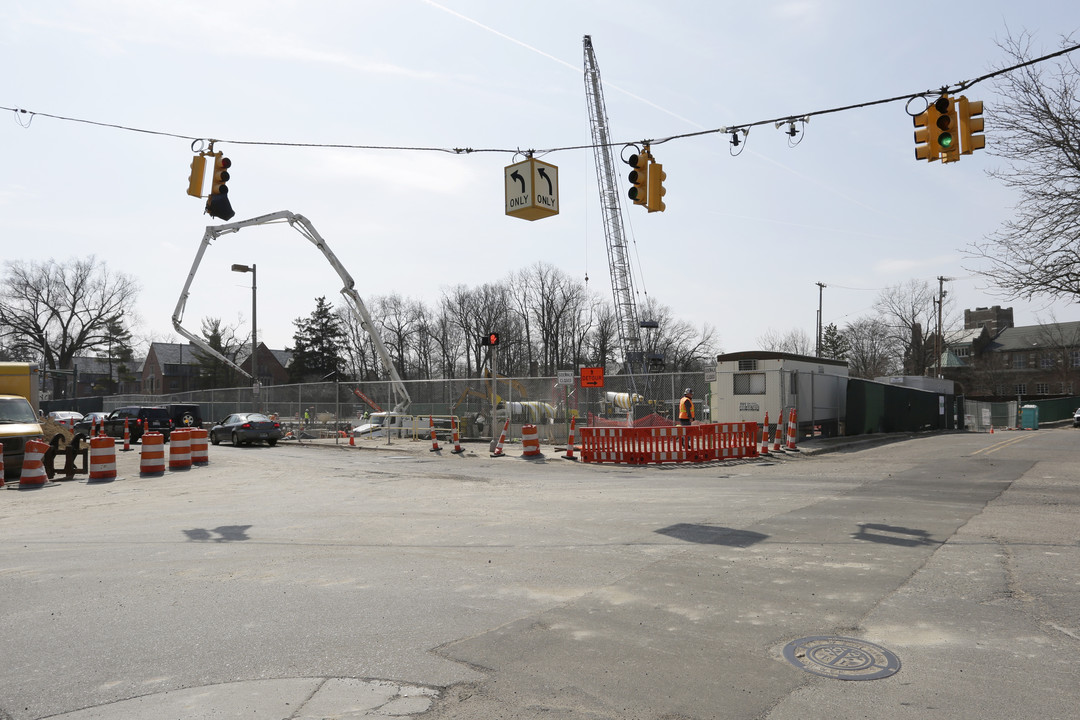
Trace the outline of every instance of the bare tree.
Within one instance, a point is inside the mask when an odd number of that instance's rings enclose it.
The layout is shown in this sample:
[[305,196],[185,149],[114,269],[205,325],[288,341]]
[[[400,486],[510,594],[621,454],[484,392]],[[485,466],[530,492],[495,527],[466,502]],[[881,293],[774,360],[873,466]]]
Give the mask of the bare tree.
[[871,379],[879,376],[892,375],[899,369],[896,342],[886,322],[880,317],[859,318],[845,327],[844,334],[849,346],[847,358],[849,365],[849,372],[852,377]]
[[[875,308],[884,321],[881,329],[886,333],[906,372],[913,375],[921,375],[934,366],[934,342],[923,342],[924,338],[937,331],[937,290],[927,281],[914,279],[883,290],[875,302]],[[942,324],[947,335],[949,327],[955,323],[951,302],[946,295],[943,305]]]
[[112,273],[92,255],[86,258],[63,261],[7,261],[0,294],[0,328],[5,334],[2,340],[20,355],[41,358],[46,369],[71,369],[73,358],[84,352],[98,349],[107,344],[109,324],[137,306],[138,284],[133,278],[121,273]]
[[813,355],[815,343],[803,329],[799,328],[794,329],[785,334],[771,328],[765,334],[756,339],[760,349],[768,351],[790,353],[804,355]]
[[[993,131],[991,152],[1005,161],[1004,166],[988,173],[1019,193],[1015,216],[984,241],[972,244],[967,255],[982,262],[971,269],[989,280],[1013,299],[1028,298],[1038,295],[1060,298],[1080,297],[1080,98],[1080,69],[1069,54],[1051,63],[1031,64],[1000,76],[995,85],[1001,96],[1000,106],[987,108],[987,127]],[[1016,38],[1009,36],[999,45],[1017,64],[1031,59],[1031,37],[1025,33]],[[1072,40],[1064,37],[1062,45],[1074,45]]]

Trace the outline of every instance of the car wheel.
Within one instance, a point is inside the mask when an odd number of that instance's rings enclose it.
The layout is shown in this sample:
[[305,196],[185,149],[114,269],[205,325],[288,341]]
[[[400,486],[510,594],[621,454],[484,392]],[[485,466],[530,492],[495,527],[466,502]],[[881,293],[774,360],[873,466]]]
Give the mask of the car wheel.
[[215,433],[210,433],[210,440],[212,444],[216,446],[220,444],[220,440],[217,434]]
[[270,439],[266,441],[268,446],[270,447],[274,447],[276,445],[277,441],[276,439]]
[[234,447],[238,447],[240,444],[239,438],[237,433],[234,431],[231,436],[232,444]]

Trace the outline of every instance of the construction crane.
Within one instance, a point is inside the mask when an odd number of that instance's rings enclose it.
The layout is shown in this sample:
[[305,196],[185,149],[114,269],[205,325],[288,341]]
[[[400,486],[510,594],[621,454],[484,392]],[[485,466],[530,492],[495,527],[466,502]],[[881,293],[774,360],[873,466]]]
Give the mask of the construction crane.
[[591,124],[591,131],[613,294],[620,346],[624,353],[624,369],[629,376],[631,392],[636,391],[633,369],[636,363],[643,364],[643,356],[635,298],[617,184],[607,116],[599,68],[592,45],[591,36],[584,35],[585,86]]

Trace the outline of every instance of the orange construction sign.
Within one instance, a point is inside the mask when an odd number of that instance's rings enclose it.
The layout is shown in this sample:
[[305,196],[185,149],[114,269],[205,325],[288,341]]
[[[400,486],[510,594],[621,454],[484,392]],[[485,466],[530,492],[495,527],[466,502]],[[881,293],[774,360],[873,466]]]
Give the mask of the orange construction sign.
[[582,387],[595,387],[600,388],[604,387],[604,367],[582,367],[580,370],[580,383]]

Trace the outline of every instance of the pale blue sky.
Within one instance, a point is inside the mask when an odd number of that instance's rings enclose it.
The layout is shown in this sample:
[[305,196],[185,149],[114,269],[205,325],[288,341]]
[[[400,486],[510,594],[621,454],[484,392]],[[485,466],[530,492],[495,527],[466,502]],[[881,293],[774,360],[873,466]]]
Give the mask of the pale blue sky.
[[[981,76],[1007,61],[996,42],[1007,33],[1032,32],[1036,53],[1056,51],[1064,34],[1080,41],[1080,12],[1074,2],[882,2],[827,0],[776,2],[553,1],[539,4],[455,0],[151,2],[140,0],[53,1],[9,0],[0,6],[0,49],[7,60],[0,106],[176,134],[225,140],[405,147],[539,149],[589,144],[581,38],[589,33],[601,68],[613,140],[637,141],[809,113],[917,92]],[[966,268],[960,249],[992,232],[1009,214],[1016,197],[984,174],[999,161],[985,151],[948,166],[915,161],[911,119],[901,102],[812,118],[797,148],[780,129],[756,127],[740,157],[730,156],[727,135],[711,134],[653,146],[667,173],[666,213],[624,207],[637,288],[694,325],[711,324],[723,351],[753,350],[766,330],[814,332],[819,282],[825,282],[824,321],[841,325],[869,311],[879,289],[912,279],[959,278],[948,284],[955,311],[994,304],[1013,305],[1017,324],[1080,319],[1080,305],[1010,302],[992,294]],[[561,214],[531,223],[503,215],[503,168],[515,160],[512,154],[274,147],[220,142],[234,164],[230,189],[237,220],[285,209],[307,216],[349,269],[363,298],[395,292],[434,303],[443,288],[461,283],[474,286],[540,260],[551,262],[610,299],[610,280],[591,149],[553,152],[541,158],[559,167]],[[5,170],[0,183],[0,228],[4,258],[64,258],[95,253],[142,283],[139,334],[173,339],[170,317],[209,219],[200,200],[186,196],[190,141],[51,119],[19,115],[0,131]],[[259,264],[259,337],[275,348],[291,344],[294,318],[309,314],[319,294],[337,303],[340,281],[316,250],[291,230],[259,227],[223,237],[208,250],[188,303],[184,325],[195,330],[205,315],[250,322],[250,277],[229,272],[231,263]],[[992,105],[991,85],[982,83],[965,94]]]

